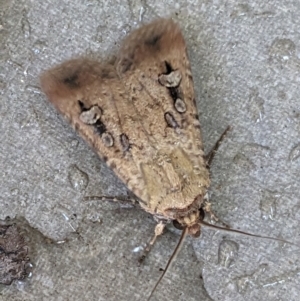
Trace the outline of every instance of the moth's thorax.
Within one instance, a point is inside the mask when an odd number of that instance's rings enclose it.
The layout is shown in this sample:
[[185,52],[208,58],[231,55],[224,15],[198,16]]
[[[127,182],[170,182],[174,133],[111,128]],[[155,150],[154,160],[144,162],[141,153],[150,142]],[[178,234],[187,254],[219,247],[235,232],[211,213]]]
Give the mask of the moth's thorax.
[[192,154],[188,154],[182,147],[175,147],[172,149],[162,149],[159,153],[146,163],[141,164],[144,183],[144,187],[142,199],[148,201],[144,206],[141,204],[144,209],[149,212],[156,215],[161,215],[170,220],[178,219],[178,217],[185,217],[191,213],[199,209],[203,201],[203,197],[206,193],[209,183],[209,175],[203,159],[203,153],[201,149]]

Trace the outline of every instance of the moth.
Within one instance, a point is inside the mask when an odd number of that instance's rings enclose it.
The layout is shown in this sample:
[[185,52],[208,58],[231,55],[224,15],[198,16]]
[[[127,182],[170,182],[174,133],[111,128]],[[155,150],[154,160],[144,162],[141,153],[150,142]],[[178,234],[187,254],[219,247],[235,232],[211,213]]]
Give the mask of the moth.
[[[210,213],[210,207],[206,200],[207,191],[210,184],[209,167],[212,158],[225,133],[208,156],[204,156],[198,112],[196,104],[191,70],[184,38],[178,25],[170,19],[159,19],[132,32],[124,41],[115,59],[107,62],[100,62],[84,58],[70,60],[42,74],[41,79],[42,89],[56,109],[66,117],[73,127],[93,148],[96,152],[138,198],[140,206],[154,217],[157,222],[154,236],[150,243],[149,249],[168,222],[174,221],[184,229],[181,239],[187,234],[197,238],[200,234],[200,225],[205,223],[200,209]],[[168,262],[168,267],[172,258]]]
[[210,184],[209,173],[204,155],[199,121],[194,92],[192,75],[185,42],[179,26],[169,19],[161,19],[142,27],[131,33],[124,41],[114,62],[102,63],[86,59],[75,59],[64,63],[48,71],[41,76],[41,87],[57,110],[63,114],[81,136],[92,146],[99,156],[115,173],[139,199],[140,205],[143,209],[153,215],[158,222],[155,232],[159,234],[166,222],[175,220],[186,229],[191,236],[200,236],[199,210],[204,204],[204,197]]

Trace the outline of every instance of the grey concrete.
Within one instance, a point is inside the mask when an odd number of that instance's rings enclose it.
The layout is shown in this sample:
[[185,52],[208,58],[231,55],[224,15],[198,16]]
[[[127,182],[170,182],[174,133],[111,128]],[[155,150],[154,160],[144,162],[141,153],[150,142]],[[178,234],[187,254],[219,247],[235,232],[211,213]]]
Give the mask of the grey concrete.
[[[213,208],[221,219],[232,227],[258,234],[284,238],[299,244],[300,193],[298,176],[300,168],[300,57],[300,1],[259,1],[189,1],[110,1],[82,0],[73,1],[1,0],[0,5],[0,90],[1,137],[0,154],[1,177],[0,194],[0,218],[20,216],[25,217],[31,227],[38,230],[42,236],[58,241],[68,239],[65,243],[57,245],[46,239],[31,239],[35,250],[32,256],[33,272],[29,280],[0,288],[0,300],[144,300],[157,280],[178,239],[178,235],[170,230],[159,240],[143,266],[137,267],[137,254],[132,251],[146,242],[151,235],[155,224],[150,215],[138,210],[121,208],[108,202],[84,202],[83,196],[96,194],[119,195],[126,193],[126,188],[57,114],[40,91],[38,85],[38,75],[44,70],[71,57],[84,54],[104,58],[116,50],[122,38],[142,21],[147,22],[159,16],[172,16],[181,25],[188,45],[192,66],[205,147],[207,152],[228,124],[234,127],[221,147],[211,168],[212,182],[210,193]],[[251,238],[203,228],[200,239],[188,238],[175,263],[159,287],[153,300],[299,300],[300,286],[299,248],[272,241]]]

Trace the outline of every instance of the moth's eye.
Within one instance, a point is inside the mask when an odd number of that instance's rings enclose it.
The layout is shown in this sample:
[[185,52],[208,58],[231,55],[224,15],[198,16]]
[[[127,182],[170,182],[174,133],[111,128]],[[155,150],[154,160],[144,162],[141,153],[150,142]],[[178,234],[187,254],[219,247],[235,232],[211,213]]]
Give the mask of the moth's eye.
[[173,220],[173,225],[176,229],[183,230],[185,227],[176,220]]

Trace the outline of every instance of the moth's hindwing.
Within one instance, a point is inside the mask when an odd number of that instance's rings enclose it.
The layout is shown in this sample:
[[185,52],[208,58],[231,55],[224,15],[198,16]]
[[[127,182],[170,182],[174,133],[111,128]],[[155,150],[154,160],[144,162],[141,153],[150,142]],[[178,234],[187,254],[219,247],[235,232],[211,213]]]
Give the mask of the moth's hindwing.
[[209,184],[209,175],[204,161],[200,129],[194,93],[192,76],[184,39],[178,26],[171,20],[160,19],[133,32],[126,38],[115,61],[110,63],[101,63],[87,59],[77,59],[66,62],[44,73],[41,78],[42,88],[54,106],[67,118],[78,133],[95,149],[98,154],[114,171],[121,180],[140,198],[142,207],[151,214],[168,219],[176,219],[178,214],[184,216],[192,209],[198,208]]

